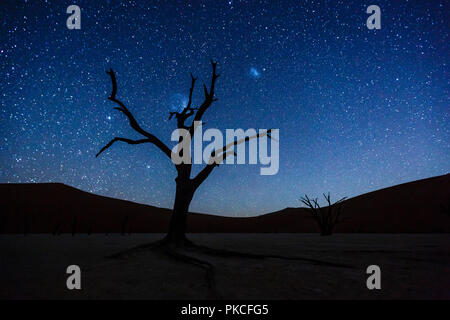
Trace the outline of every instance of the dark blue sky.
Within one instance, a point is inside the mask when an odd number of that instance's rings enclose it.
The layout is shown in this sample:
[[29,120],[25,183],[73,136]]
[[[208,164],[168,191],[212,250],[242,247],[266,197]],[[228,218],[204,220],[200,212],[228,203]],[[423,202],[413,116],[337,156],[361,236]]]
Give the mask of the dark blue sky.
[[[168,159],[150,144],[134,146],[116,144],[97,159],[94,154],[113,136],[138,137],[123,116],[112,108],[116,105],[106,100],[112,86],[105,70],[111,67],[117,72],[118,94],[145,128],[172,146],[170,136],[176,122],[167,120],[175,100],[187,95],[190,83],[189,71],[209,83],[211,58],[218,61],[217,103],[210,108],[204,118],[209,128],[280,128],[280,170],[276,176],[260,176],[259,165],[225,165],[216,169],[195,195],[190,210],[228,215],[251,215],[299,205],[300,193],[314,196],[330,191],[334,197],[352,196],[400,183],[447,173],[450,165],[449,66],[448,1],[173,1],[170,5],[162,1],[25,1],[6,0],[0,3],[1,20],[0,47],[1,107],[0,182],[62,182],[93,193],[171,208],[174,196],[176,171]],[[367,30],[366,7],[376,3],[381,9],[381,30]],[[81,30],[68,30],[66,8],[73,3],[81,7]],[[194,98],[201,103],[202,94],[200,86]]]

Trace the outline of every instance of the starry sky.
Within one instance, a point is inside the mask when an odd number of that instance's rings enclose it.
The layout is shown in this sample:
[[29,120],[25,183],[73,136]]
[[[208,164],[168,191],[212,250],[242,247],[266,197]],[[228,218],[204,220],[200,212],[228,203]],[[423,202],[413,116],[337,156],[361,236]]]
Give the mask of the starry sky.
[[[113,109],[115,104],[107,100],[112,84],[105,71],[111,67],[117,72],[118,96],[129,108],[143,127],[171,146],[170,135],[177,122],[168,120],[169,113],[184,103],[190,86],[189,71],[209,84],[211,71],[210,58],[218,62],[217,102],[205,113],[206,128],[280,128],[280,168],[277,175],[260,176],[260,165],[226,165],[218,167],[198,190],[191,205],[191,211],[234,216],[262,214],[290,206],[299,206],[299,195],[317,196],[329,191],[333,197],[353,196],[404,182],[448,173],[450,162],[449,36],[448,19],[449,6],[447,1],[236,1],[129,1],[5,1],[0,3],[0,122],[0,183],[60,182],[94,193],[164,207],[171,207],[174,199],[176,170],[164,154],[149,144],[134,146],[117,143],[98,158],[94,155],[114,136],[139,138],[123,115]],[[81,30],[68,30],[66,9],[71,3],[81,7]],[[366,7],[376,3],[381,9],[381,30],[368,30]],[[194,95],[194,104],[201,104],[203,93],[199,85]]]

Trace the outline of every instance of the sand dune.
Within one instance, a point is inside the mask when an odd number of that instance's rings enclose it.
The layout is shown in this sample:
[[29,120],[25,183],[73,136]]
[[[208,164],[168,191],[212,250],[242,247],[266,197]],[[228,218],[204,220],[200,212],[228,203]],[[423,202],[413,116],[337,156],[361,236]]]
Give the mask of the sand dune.
[[[163,233],[167,230],[170,217],[170,210],[91,194],[60,183],[46,183],[42,184],[0,184],[1,199],[0,233],[104,233],[137,232]],[[354,197],[344,202],[344,215],[348,220],[337,227],[336,232],[389,233],[408,232],[415,233],[450,232],[450,217],[447,212],[450,196],[450,174],[441,176],[410,182]],[[241,218],[223,217],[194,213],[189,216],[188,226],[189,232],[236,232],[255,233],[275,232],[279,233],[318,232],[315,223],[304,209],[294,208],[287,208],[280,211],[255,217]]]

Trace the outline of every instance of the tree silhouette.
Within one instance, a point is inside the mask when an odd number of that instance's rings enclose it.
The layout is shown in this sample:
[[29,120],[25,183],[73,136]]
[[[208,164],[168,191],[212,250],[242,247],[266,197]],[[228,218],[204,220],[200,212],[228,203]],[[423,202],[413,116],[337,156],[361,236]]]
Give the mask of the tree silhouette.
[[306,195],[300,199],[307,207],[307,211],[311,214],[314,219],[319,227],[322,236],[331,235],[336,225],[344,221],[341,216],[342,210],[342,202],[347,198],[344,197],[334,203],[331,202],[330,193],[328,195],[324,194],[323,195],[328,205],[326,208],[322,208],[319,204],[317,198],[311,199]]
[[[173,162],[177,171],[175,200],[167,235],[159,241],[140,245],[109,256],[109,258],[122,258],[132,253],[144,250],[159,250],[175,259],[201,268],[206,271],[206,283],[213,297],[217,298],[221,296],[216,289],[214,277],[215,271],[214,265],[207,261],[187,254],[183,248],[196,249],[203,253],[228,257],[233,256],[257,259],[274,258],[304,261],[315,264],[337,267],[352,268],[350,266],[301,257],[285,257],[277,255],[268,255],[238,252],[220,249],[215,249],[195,244],[186,238],[187,217],[190,204],[194,194],[199,187],[209,176],[214,169],[228,156],[235,155],[233,146],[266,136],[272,139],[270,129],[264,132],[233,141],[211,152],[208,163],[196,176],[191,177],[192,161],[177,163]],[[198,123],[203,117],[208,108],[217,100],[215,96],[215,85],[219,76],[216,72],[216,62],[211,61],[212,69],[212,76],[210,86],[203,85],[204,100],[200,106],[196,108],[192,107],[192,100],[196,79],[191,73],[191,82],[188,103],[181,112],[170,112],[169,120],[175,117],[178,129],[182,129],[193,137]],[[111,69],[106,73],[111,77],[112,91],[108,99],[119,106],[114,108],[123,113],[128,119],[131,127],[145,138],[136,140],[116,136],[97,153],[97,157],[116,142],[124,142],[131,145],[150,143],[154,145],[171,160],[174,153],[158,138],[141,127],[133,115],[123,102],[116,98],[117,90],[117,84],[115,72]],[[184,137],[181,133],[178,141],[180,145]],[[190,117],[194,118],[190,124],[185,123]],[[178,156],[183,157],[181,149]]]
[[[171,244],[177,247],[185,246],[183,245],[192,243],[186,239],[187,216],[190,204],[194,194],[199,187],[208,177],[211,173],[227,156],[234,155],[234,146],[250,140],[266,136],[270,137],[271,129],[264,132],[238,140],[236,139],[232,142],[225,145],[222,148],[212,151],[208,163],[195,177],[191,177],[192,165],[192,160],[187,163],[183,162],[179,164],[174,164],[177,172],[176,183],[176,190],[174,204],[168,232],[163,242]],[[208,109],[217,99],[215,96],[215,88],[216,82],[220,75],[216,73],[217,62],[211,61],[212,69],[212,76],[210,86],[203,85],[204,99],[200,106],[196,108],[192,107],[192,100],[195,84],[197,79],[191,74],[191,82],[188,101],[184,109],[179,112],[170,112],[169,119],[175,118],[177,122],[177,128],[182,129],[193,137],[198,123],[202,120],[205,113]],[[144,138],[136,140],[120,137],[115,137],[108,143],[97,153],[97,157],[103,152],[109,148],[116,142],[124,142],[131,145],[150,143],[154,145],[161,151],[172,161],[174,155],[172,150],[158,138],[141,127],[131,112],[122,101],[117,98],[117,83],[114,71],[111,69],[106,73],[110,76],[112,84],[112,91],[108,99],[118,105],[115,109],[121,112],[128,118],[130,126]],[[190,124],[185,123],[192,116],[192,120]],[[184,138],[180,133],[179,142]],[[181,152],[178,156],[182,156]]]

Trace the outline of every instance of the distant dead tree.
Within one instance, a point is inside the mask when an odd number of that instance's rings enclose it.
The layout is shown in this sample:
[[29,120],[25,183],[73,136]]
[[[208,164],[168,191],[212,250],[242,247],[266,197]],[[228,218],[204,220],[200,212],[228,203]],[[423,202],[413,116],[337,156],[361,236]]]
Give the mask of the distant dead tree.
[[[176,247],[182,247],[187,244],[191,245],[192,243],[186,239],[187,217],[190,204],[195,193],[199,187],[208,177],[215,168],[229,155],[235,155],[234,150],[234,146],[248,141],[251,139],[257,139],[266,135],[270,138],[271,129],[257,135],[249,136],[225,145],[220,149],[212,151],[209,162],[195,177],[191,177],[192,167],[192,161],[188,163],[183,162],[179,164],[174,164],[177,172],[175,198],[168,232],[163,242],[170,244]],[[197,127],[195,124],[201,121],[205,113],[209,108],[217,99],[215,96],[215,88],[216,82],[220,75],[216,73],[217,62],[211,61],[212,69],[212,76],[210,86],[203,85],[204,99],[200,106],[194,108],[192,99],[195,85],[197,79],[191,74],[191,82],[188,101],[183,110],[179,112],[170,112],[169,119],[176,119],[178,129],[188,131],[192,138]],[[112,91],[108,99],[118,105],[115,109],[122,113],[128,118],[130,126],[144,138],[136,140],[120,137],[115,137],[108,143],[97,153],[97,157],[116,142],[123,142],[132,145],[148,143],[152,144],[165,154],[171,162],[173,151],[154,135],[143,129],[131,112],[122,101],[117,98],[117,83],[114,71],[111,69],[106,72],[110,77],[112,84]],[[193,119],[189,125],[185,123],[191,116]],[[182,141],[183,137],[180,133],[179,143]]]
[[321,207],[318,202],[318,198],[311,199],[306,195],[300,198],[301,202],[306,205],[306,209],[312,216],[316,222],[319,227],[321,235],[324,236],[331,235],[333,232],[336,225],[344,221],[341,216],[342,212],[342,202],[347,198],[344,197],[334,203],[331,202],[330,194],[329,192],[327,196],[325,193],[323,195],[327,203],[327,207]]

